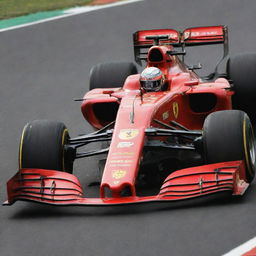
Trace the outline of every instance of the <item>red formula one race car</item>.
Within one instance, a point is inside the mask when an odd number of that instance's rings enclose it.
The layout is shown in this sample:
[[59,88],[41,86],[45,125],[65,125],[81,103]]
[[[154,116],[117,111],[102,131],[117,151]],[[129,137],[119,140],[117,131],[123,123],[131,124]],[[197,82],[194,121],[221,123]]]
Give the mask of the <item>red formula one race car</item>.
[[[153,202],[167,202],[188,199],[223,192],[229,192],[233,195],[242,195],[254,178],[256,162],[254,136],[251,122],[255,123],[253,108],[256,97],[256,78],[254,70],[256,63],[256,54],[247,54],[228,57],[228,35],[226,26],[187,28],[182,33],[172,29],[163,29],[139,31],[134,34],[134,48],[136,63],[141,64],[142,60],[146,62],[146,66],[142,73],[138,75],[137,66],[132,63],[106,63],[97,65],[92,68],[90,76],[90,90],[82,99],[81,110],[86,120],[95,128],[95,132],[71,138],[64,124],[54,121],[40,120],[32,121],[25,126],[21,137],[19,155],[19,172],[7,182],[8,198],[6,205],[13,204],[17,199],[57,205],[114,205]],[[201,66],[187,66],[184,62],[185,51],[191,47],[207,44],[224,44],[224,55],[213,73],[206,77],[200,77],[193,71]],[[101,154],[103,158],[99,162],[102,167],[98,198],[91,198],[86,196],[78,179],[72,173],[74,160]],[[87,144],[99,142],[106,146],[96,150],[81,151]]]

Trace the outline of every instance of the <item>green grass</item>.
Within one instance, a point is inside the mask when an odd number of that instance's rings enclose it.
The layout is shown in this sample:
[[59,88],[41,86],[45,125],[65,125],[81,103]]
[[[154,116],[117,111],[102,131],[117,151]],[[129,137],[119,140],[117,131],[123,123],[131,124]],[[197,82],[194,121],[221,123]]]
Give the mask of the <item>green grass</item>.
[[6,19],[19,16],[26,15],[32,13],[40,12],[45,11],[55,10],[68,8],[76,6],[83,6],[88,4],[92,2],[92,0],[0,0],[0,19]]

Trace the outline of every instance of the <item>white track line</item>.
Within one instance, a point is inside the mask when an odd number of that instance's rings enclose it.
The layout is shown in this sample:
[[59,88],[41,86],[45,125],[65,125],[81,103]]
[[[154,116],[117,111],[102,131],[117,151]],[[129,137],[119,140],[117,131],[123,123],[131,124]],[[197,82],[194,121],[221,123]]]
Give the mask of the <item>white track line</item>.
[[118,6],[124,5],[136,2],[143,1],[145,0],[124,0],[126,1],[116,2],[111,4],[101,5],[92,6],[80,7],[73,8],[63,11],[63,15],[55,16],[57,17],[48,18],[20,25],[18,25],[2,29],[0,29],[0,32],[8,31],[30,26],[38,24],[64,18],[81,14],[102,9]]
[[255,237],[241,245],[227,253],[222,256],[240,256],[251,250],[256,247],[256,237]]

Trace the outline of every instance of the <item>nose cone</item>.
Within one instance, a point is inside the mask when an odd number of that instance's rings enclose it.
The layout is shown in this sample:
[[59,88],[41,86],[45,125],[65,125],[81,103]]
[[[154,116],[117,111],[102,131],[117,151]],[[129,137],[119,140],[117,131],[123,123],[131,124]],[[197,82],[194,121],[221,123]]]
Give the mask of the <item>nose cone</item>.
[[130,190],[130,195],[136,196],[135,183],[139,167],[139,164],[144,144],[144,139],[145,137],[143,128],[137,128],[139,129],[132,128],[124,129],[121,127],[116,127],[114,132],[112,141],[110,149],[106,163],[103,175],[101,185],[101,195],[104,199],[104,197],[113,197],[121,197],[124,191]]
[[124,191],[128,189],[130,191],[130,195],[134,196],[136,195],[135,184],[139,168],[140,161],[142,157],[145,137],[145,128],[149,127],[153,108],[147,107],[143,107],[139,92],[135,94],[129,91],[126,96],[122,99],[117,116],[113,134],[109,151],[102,178],[100,192],[102,197],[108,197],[106,191],[113,197],[121,197]]

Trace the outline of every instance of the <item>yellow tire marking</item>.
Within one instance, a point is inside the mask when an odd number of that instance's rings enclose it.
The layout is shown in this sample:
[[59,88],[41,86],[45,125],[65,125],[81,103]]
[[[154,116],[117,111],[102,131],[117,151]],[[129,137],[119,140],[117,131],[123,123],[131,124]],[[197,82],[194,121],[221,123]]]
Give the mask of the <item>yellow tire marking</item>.
[[243,137],[245,157],[246,162],[246,166],[250,173],[251,174],[253,173],[251,169],[251,166],[249,160],[248,148],[246,147],[248,146],[247,143],[246,126],[246,120],[244,117],[243,124]]
[[68,134],[68,130],[66,129],[64,129],[62,136],[62,148],[63,146],[62,155],[62,166],[64,172],[65,170],[65,166],[64,151],[64,147],[65,139]]
[[22,134],[20,141],[19,152],[19,169],[22,169],[22,158],[23,148],[23,144],[25,132],[27,128],[28,124],[27,123],[23,129]]

